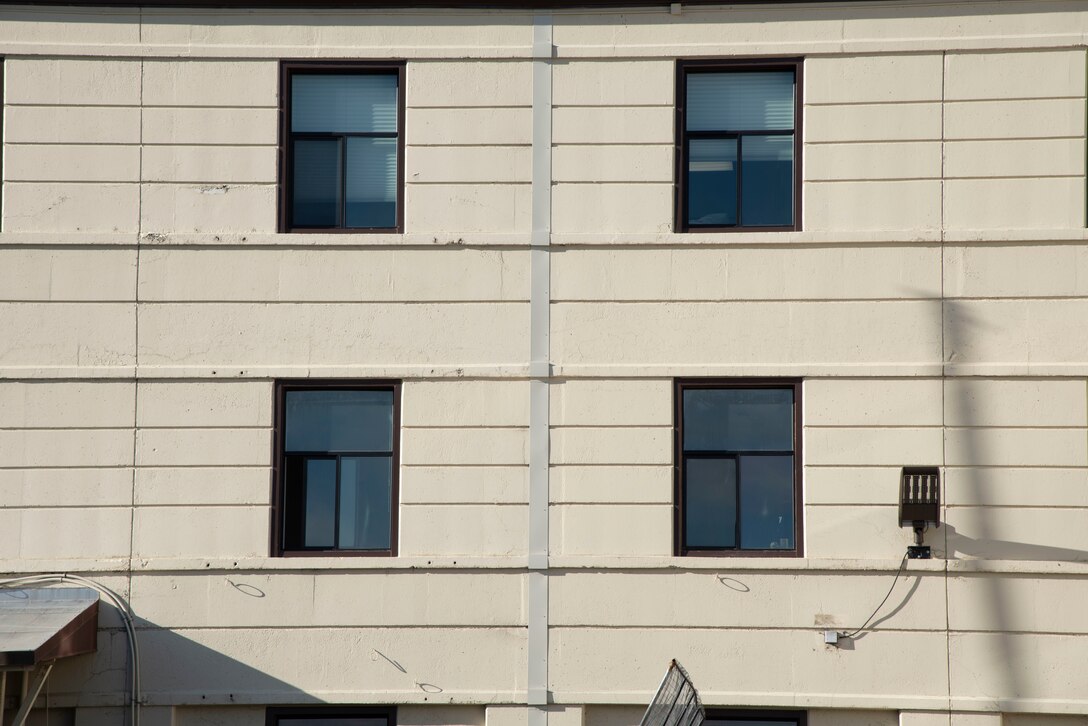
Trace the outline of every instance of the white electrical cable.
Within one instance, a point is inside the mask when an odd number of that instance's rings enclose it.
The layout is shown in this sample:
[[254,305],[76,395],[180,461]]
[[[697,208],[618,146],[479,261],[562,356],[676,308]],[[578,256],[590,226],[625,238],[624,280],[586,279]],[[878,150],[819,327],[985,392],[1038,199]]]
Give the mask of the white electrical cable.
[[76,575],[65,573],[51,573],[0,580],[0,588],[18,588],[57,583],[74,583],[90,587],[108,598],[121,614],[129,646],[129,657],[131,669],[131,717],[130,726],[139,726],[139,710],[141,698],[139,668],[139,652],[134,621],[134,614],[126,601],[111,589],[92,580]]

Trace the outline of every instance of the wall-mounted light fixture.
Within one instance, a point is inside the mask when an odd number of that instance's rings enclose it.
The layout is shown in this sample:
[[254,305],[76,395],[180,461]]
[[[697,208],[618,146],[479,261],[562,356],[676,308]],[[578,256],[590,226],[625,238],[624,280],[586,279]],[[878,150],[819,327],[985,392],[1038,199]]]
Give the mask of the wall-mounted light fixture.
[[915,545],[908,547],[908,557],[912,559],[929,559],[931,555],[930,547],[923,545],[923,534],[930,524],[940,527],[940,472],[938,467],[903,467],[901,477],[899,512],[900,526],[911,526],[915,534]]

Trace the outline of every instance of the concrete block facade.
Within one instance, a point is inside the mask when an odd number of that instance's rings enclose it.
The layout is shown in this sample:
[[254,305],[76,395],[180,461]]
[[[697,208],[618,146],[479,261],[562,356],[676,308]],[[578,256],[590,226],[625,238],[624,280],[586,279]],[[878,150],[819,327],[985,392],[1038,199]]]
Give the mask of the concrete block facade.
[[[3,576],[77,572],[122,593],[138,616],[145,725],[264,725],[269,706],[393,706],[399,726],[635,726],[672,657],[682,661],[714,714],[760,709],[804,714],[809,725],[1083,726],[1088,720],[1088,301],[1085,163],[1088,9],[1074,0],[871,3],[793,3],[520,9],[115,8],[0,5],[0,54],[3,58],[3,202],[0,217],[0,566]],[[801,380],[802,539],[798,557],[683,557],[676,551],[676,380]],[[277,382],[314,379],[401,382],[396,557],[279,557],[272,547]],[[402,233],[291,233],[279,227],[280,61],[302,59],[404,61]],[[800,57],[801,214],[796,231],[677,232],[677,60]],[[104,606],[97,654],[59,662],[50,681],[49,708],[77,725],[124,723],[127,640],[116,614]],[[912,533],[897,522],[900,467],[938,465],[944,488],[941,527],[926,533],[935,558],[909,562],[873,629],[843,649],[824,645],[823,631],[858,628],[890,587]]]

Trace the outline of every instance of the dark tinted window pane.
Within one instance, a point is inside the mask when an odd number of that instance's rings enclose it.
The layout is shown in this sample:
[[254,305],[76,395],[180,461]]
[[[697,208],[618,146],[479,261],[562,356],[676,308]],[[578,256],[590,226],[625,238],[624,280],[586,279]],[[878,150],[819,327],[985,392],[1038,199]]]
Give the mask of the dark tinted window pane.
[[792,456],[749,456],[740,458],[741,549],[792,549],[794,545],[793,499],[794,485]]
[[685,466],[685,544],[689,547],[731,548],[736,546],[735,536],[737,471],[735,459],[686,459]]
[[322,132],[341,133],[364,132],[397,132],[397,74],[311,74],[295,73],[292,77],[291,131],[296,132]]
[[346,180],[346,227],[394,227],[396,223],[396,196],[397,142],[396,138],[348,138],[347,143]]
[[286,448],[288,452],[302,451],[323,452],[346,451],[370,451],[387,452],[392,450],[393,410],[393,391],[377,390],[314,390],[310,391],[287,391],[286,396]]
[[298,456],[284,456],[284,509],[285,513],[283,525],[284,544],[287,549],[297,549],[302,546],[305,517],[305,480],[306,458]]
[[335,539],[334,533],[336,488],[336,461],[332,459],[311,459],[306,461],[305,476],[305,496],[304,547],[333,547]]
[[707,719],[703,722],[708,726],[797,726],[797,721],[756,721],[744,719]]
[[390,549],[391,501],[391,459],[385,456],[375,457],[341,457],[340,518],[339,547],[346,549]]
[[793,188],[794,182],[793,159],[794,139],[792,135],[776,136],[745,135],[742,142],[742,204],[741,223],[746,226],[788,226],[793,224]]
[[383,718],[341,717],[322,718],[306,716],[300,717],[280,717],[277,722],[285,726],[387,726],[387,720]]
[[690,73],[687,77],[687,99],[686,122],[687,130],[746,131],[773,130],[792,130],[794,123],[794,73],[790,71],[756,71],[752,72]]
[[731,451],[791,451],[793,447],[793,389],[688,389],[684,391],[683,411],[683,446],[686,451],[708,450]]
[[304,227],[326,227],[339,225],[340,171],[339,140],[296,140],[294,146],[292,193],[292,212],[294,225]]
[[688,223],[694,225],[727,226],[737,224],[737,141],[733,139],[692,139],[689,143],[688,175],[687,179]]

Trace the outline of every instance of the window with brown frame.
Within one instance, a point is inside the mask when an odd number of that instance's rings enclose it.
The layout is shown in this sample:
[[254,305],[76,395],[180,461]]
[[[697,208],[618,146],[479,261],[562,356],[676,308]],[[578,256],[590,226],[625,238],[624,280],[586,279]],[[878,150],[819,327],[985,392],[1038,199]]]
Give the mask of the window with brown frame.
[[276,387],[275,457],[272,555],[396,555],[397,539],[400,382],[393,381],[280,381]]
[[775,556],[801,556],[801,383],[796,380],[677,380],[675,386],[675,424],[676,496],[675,548],[678,555]]
[[772,231],[801,229],[801,85],[803,65],[801,59],[762,60],[680,61],[677,66],[677,106],[676,230],[680,232],[749,230]]
[[755,709],[751,710],[739,710],[735,709],[725,710],[707,709],[704,726],[807,726],[807,714],[803,711],[779,711]]
[[[3,169],[3,149],[5,136],[2,122],[4,114],[2,112],[5,106],[3,92],[5,68],[4,63],[4,59],[0,56],[0,169]],[[2,204],[3,194],[0,192],[0,231],[2,231],[3,206]]]
[[266,726],[396,726],[396,708],[359,707],[349,706],[325,706],[323,707],[277,707],[266,709]]
[[281,119],[279,231],[305,231],[401,232],[403,228],[403,172],[404,64],[353,62],[295,62],[281,62],[280,115]]

